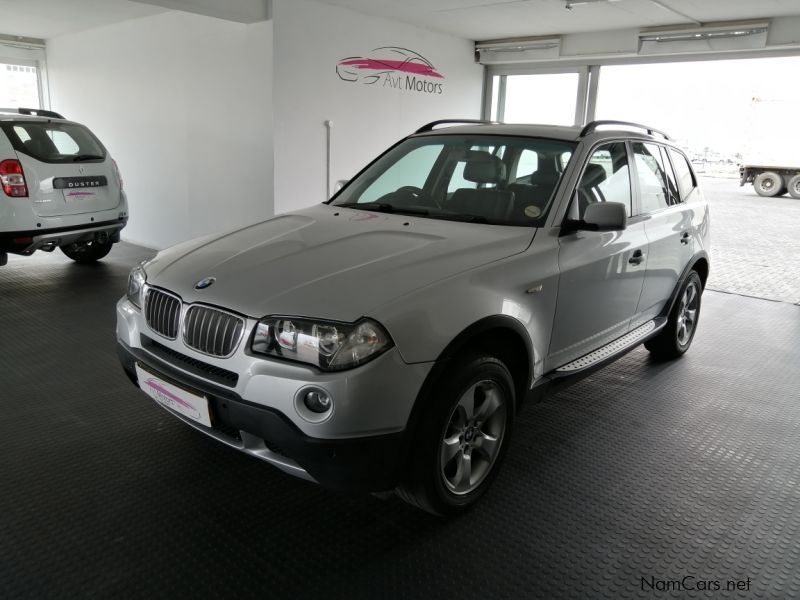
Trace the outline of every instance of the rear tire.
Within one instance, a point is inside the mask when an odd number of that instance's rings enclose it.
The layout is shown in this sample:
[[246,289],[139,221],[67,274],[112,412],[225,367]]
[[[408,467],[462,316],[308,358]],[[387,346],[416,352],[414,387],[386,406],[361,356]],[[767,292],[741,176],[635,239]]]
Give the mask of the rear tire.
[[90,242],[76,243],[60,247],[61,250],[67,257],[80,264],[91,264],[105,257],[111,250],[114,243],[110,241],[103,243],[95,241]]
[[515,403],[513,379],[504,363],[492,356],[483,353],[468,355],[454,364],[441,378],[430,396],[421,400],[429,404],[414,438],[411,460],[404,482],[396,491],[401,499],[432,514],[447,515],[459,513],[474,505],[490,486],[498,472],[508,446],[512,430]]
[[789,181],[787,185],[790,196],[795,199],[800,199],[800,174],[799,174],[792,177]]
[[756,193],[764,197],[774,197],[786,192],[782,177],[777,173],[768,171],[758,174],[755,178],[753,184]]
[[682,355],[689,349],[696,331],[700,315],[701,299],[703,289],[701,280],[697,272],[691,271],[679,291],[677,298],[668,318],[667,323],[659,333],[644,344],[654,357],[663,360],[673,359]]

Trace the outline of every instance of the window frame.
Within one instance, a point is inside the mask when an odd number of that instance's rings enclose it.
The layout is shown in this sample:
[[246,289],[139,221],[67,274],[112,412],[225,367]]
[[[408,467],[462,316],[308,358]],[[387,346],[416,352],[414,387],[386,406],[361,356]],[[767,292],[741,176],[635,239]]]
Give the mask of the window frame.
[[[633,163],[636,174],[637,200],[639,213],[637,214],[640,216],[644,216],[657,214],[663,211],[671,209],[676,206],[680,206],[681,202],[674,204],[668,204],[665,206],[652,211],[644,212],[641,203],[641,191],[639,177],[639,170],[635,160],[636,155],[633,146],[636,143],[648,144],[660,147],[661,148],[665,146],[664,144],[651,139],[639,138],[631,138],[629,141],[629,146],[630,156],[634,159]],[[665,191],[669,194],[669,189],[665,187]],[[664,181],[665,186],[667,185],[667,181]]]
[[626,157],[629,169],[629,181],[631,197],[631,214],[628,218],[628,222],[638,216],[640,208],[638,201],[638,181],[634,176],[635,171],[632,165],[632,148],[629,138],[619,138],[608,138],[598,141],[587,151],[585,160],[581,166],[574,184],[570,190],[569,197],[561,226],[564,226],[570,219],[570,213],[572,205],[576,198],[577,190],[594,153],[599,149],[605,146],[617,143],[625,145]]
[[[697,178],[690,161],[683,151],[673,146],[665,146],[666,152],[667,155],[672,164],[675,176],[681,203],[687,203],[688,199],[699,187]],[[684,196],[675,166],[675,160],[673,157],[673,153],[677,154],[680,158],[684,160],[691,178],[691,190]]]
[[2,36],[0,36],[0,63],[20,66],[35,67],[37,72],[37,82],[39,102],[39,106],[24,108],[34,108],[51,109],[47,71],[45,44],[43,40],[27,39],[20,41],[15,40],[12,44]]

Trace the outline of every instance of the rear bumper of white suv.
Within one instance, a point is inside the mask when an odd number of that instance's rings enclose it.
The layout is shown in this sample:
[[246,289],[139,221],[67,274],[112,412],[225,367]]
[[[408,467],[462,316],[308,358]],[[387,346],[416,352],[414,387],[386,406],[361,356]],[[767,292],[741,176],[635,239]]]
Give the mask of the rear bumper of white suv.
[[120,231],[127,225],[127,217],[120,217],[113,220],[83,223],[75,225],[46,228],[28,231],[0,232],[0,252],[28,255],[40,249],[46,250],[78,242],[93,241],[119,241]]

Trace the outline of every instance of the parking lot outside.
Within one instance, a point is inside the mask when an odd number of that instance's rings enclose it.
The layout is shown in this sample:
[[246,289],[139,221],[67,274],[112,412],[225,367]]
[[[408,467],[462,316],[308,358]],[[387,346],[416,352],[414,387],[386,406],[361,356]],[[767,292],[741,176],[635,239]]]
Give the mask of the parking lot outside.
[[800,304],[800,201],[787,196],[772,198],[758,196],[751,185],[739,186],[738,179],[701,177],[701,183],[710,207],[712,223],[711,273],[707,285],[708,289],[772,300]]

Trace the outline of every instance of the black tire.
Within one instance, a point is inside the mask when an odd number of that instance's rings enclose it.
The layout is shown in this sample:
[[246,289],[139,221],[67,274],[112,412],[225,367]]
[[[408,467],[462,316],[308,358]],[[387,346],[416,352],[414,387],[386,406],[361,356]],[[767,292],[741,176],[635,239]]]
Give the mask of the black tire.
[[755,190],[758,195],[765,197],[774,197],[780,195],[786,191],[782,177],[778,173],[766,171],[759,174],[755,177],[753,184]]
[[[669,316],[667,324],[656,336],[645,342],[645,346],[655,358],[662,360],[674,359],[682,355],[689,349],[696,331],[700,315],[701,301],[703,288],[701,280],[697,272],[691,271],[681,287]],[[691,317],[691,325],[689,330],[685,329]],[[687,315],[687,311],[694,311],[691,315]]]
[[91,264],[103,258],[112,250],[113,242],[110,241],[103,243],[95,241],[90,242],[76,243],[60,247],[61,250],[67,257],[80,264]]
[[799,174],[792,177],[789,181],[787,185],[788,191],[791,197],[795,199],[800,199],[800,174]]
[[[421,419],[419,428],[413,439],[411,459],[402,485],[396,490],[399,497],[418,508],[437,515],[449,515],[461,512],[474,505],[490,486],[497,474],[507,449],[512,431],[515,404],[514,387],[512,377],[504,363],[492,356],[484,354],[471,354],[459,360],[445,372],[429,397],[420,399],[430,403]],[[473,407],[471,415],[467,416],[470,399]],[[444,457],[452,452],[450,458]]]

